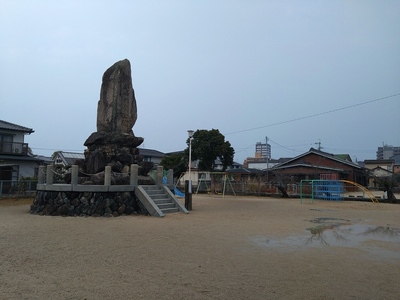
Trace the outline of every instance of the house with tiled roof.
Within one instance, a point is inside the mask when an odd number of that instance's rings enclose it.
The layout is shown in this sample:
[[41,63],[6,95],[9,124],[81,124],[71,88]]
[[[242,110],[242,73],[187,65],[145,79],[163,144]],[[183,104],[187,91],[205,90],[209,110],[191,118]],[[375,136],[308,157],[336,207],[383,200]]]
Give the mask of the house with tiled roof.
[[139,155],[143,156],[143,160],[146,161],[153,162],[156,167],[161,161],[166,154],[162,152],[156,150],[143,148],[139,148]]
[[38,170],[39,166],[42,162],[41,160],[32,156],[29,152],[28,143],[25,143],[25,135],[29,135],[33,133],[33,129],[12,123],[0,119],[0,181],[7,181],[8,183],[7,184],[3,182],[3,188],[11,181],[16,181],[23,177],[34,177],[38,175]]
[[230,175],[236,182],[251,182],[252,180],[263,181],[267,181],[267,172],[264,171],[256,168],[247,168],[243,166],[240,166],[242,167],[228,169],[227,168],[226,173]]
[[392,172],[393,170],[393,166],[395,162],[394,159],[376,159],[372,160],[364,160],[364,164],[365,168],[371,170],[379,167],[381,168]]
[[[85,159],[84,153],[76,152],[56,151],[53,155],[53,161],[55,166],[69,167],[75,164],[77,160]],[[165,155],[165,154],[159,151],[151,149],[139,148],[139,153],[143,158],[144,161],[153,162],[156,167]]]
[[364,164],[365,168],[369,171],[370,178],[369,179],[369,186],[376,187],[380,186],[379,185],[379,178],[391,177],[394,173],[396,170],[395,165],[395,161],[394,157],[389,159],[376,159],[364,160]]
[[391,177],[393,176],[393,172],[389,170],[386,168],[379,166],[376,167],[369,170],[369,172],[370,177],[369,178],[369,186],[372,187],[378,187],[380,186],[379,181],[381,179]]
[[352,160],[349,154],[334,154],[334,156],[340,159],[345,160],[352,162]]
[[400,155],[396,155],[391,157],[392,158],[394,162],[393,167],[393,173],[400,173]]
[[54,165],[59,166],[65,167],[69,167],[75,164],[77,159],[78,160],[83,159],[85,158],[83,153],[68,152],[62,151],[56,151],[53,155],[53,159]]
[[309,180],[316,179],[320,179],[321,174],[330,174],[335,175],[335,177],[341,180],[348,180],[364,186],[368,186],[368,174],[365,168],[356,163],[355,163],[348,159],[349,157],[345,155],[338,156],[312,148],[309,151],[280,164],[276,165],[272,170],[282,175],[292,176],[294,182],[299,182],[305,179]]

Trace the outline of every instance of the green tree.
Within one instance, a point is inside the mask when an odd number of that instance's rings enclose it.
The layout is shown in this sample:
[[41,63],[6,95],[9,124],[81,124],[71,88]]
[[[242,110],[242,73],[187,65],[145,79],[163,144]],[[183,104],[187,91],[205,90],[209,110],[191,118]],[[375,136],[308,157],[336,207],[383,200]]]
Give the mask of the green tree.
[[[233,164],[234,150],[229,141],[225,141],[225,137],[220,133],[218,129],[214,129],[210,130],[198,130],[193,134],[192,145],[192,160],[199,160],[199,169],[205,171],[213,171],[215,168],[215,160],[218,158],[221,162],[223,166],[223,171]],[[186,143],[189,145],[189,138]]]
[[166,170],[171,169],[173,169],[173,174],[174,178],[179,178],[183,172],[184,173],[186,171],[188,164],[188,160],[186,154],[182,152],[180,153],[176,153],[163,157],[163,158],[160,163]]
[[387,196],[388,202],[393,203],[397,203],[397,200],[394,194],[393,189],[397,187],[399,185],[400,181],[400,173],[396,173],[391,176],[383,177],[377,177],[376,179],[380,187],[383,187],[384,191],[387,192]]

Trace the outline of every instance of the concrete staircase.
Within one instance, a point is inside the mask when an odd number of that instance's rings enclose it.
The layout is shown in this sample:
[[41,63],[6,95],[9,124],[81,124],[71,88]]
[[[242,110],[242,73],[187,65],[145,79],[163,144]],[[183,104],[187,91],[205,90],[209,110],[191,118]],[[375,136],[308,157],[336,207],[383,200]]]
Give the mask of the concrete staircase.
[[185,208],[169,189],[169,188],[164,185],[140,185],[135,189],[135,193],[139,199],[153,217],[154,216],[163,217],[165,214],[177,212],[189,213]]
[[177,212],[179,211],[177,206],[176,205],[169,196],[164,189],[161,188],[161,186],[153,185],[146,185],[148,186],[143,186],[143,188],[153,201],[164,214],[169,213]]

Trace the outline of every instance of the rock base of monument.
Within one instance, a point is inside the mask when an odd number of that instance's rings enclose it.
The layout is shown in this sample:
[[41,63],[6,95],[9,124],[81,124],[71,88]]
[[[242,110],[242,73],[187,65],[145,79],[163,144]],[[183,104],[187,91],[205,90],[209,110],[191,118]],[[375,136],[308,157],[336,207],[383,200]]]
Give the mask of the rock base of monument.
[[30,210],[31,214],[54,216],[62,216],[101,217],[117,217],[123,215],[130,215],[134,214],[149,215],[149,213],[143,205],[137,198],[134,192],[71,192],[49,191],[38,191],[32,204]]

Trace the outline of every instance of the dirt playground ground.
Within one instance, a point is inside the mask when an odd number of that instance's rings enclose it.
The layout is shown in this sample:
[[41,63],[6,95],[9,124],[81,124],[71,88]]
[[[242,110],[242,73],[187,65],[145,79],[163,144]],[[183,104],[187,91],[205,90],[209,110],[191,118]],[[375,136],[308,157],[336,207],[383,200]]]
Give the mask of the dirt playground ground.
[[114,218],[49,217],[28,214],[29,202],[24,202],[0,200],[0,299],[214,299],[400,299],[400,205],[362,202],[309,202],[301,204],[299,199],[283,199],[269,198],[193,195],[193,210],[188,214],[170,214],[162,218],[143,216],[123,216]]

